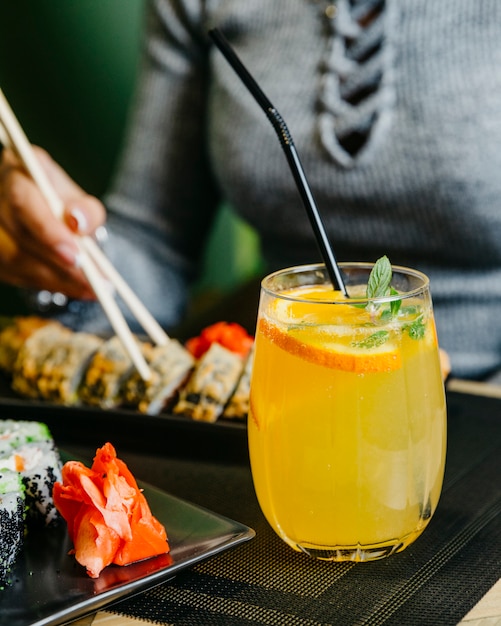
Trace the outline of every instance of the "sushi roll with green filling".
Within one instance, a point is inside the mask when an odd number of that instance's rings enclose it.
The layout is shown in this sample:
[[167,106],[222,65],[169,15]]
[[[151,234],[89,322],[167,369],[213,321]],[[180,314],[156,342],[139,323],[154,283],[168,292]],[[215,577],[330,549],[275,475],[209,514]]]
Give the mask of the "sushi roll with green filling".
[[21,477],[17,471],[1,470],[0,475],[0,584],[4,585],[9,582],[9,573],[19,554],[23,545],[24,531],[25,500],[24,487]]
[[45,441],[26,443],[0,458],[0,471],[8,470],[16,471],[20,474],[25,490],[27,513],[27,522],[40,526],[51,526],[59,522],[60,516],[54,504],[52,494],[54,483],[62,479],[61,474],[62,464],[59,453],[53,441]]
[[52,436],[47,425],[40,422],[25,420],[18,420],[8,419],[6,420],[0,420],[0,456],[9,455],[13,450],[26,443],[35,442],[52,441]]
[[244,364],[242,356],[229,350],[217,343],[213,343],[197,362],[195,369],[188,381],[181,391],[179,400],[173,410],[174,414],[184,415],[198,421],[215,422],[223,412],[224,408],[236,387],[242,373]]
[[143,413],[152,415],[157,414],[174,402],[177,393],[192,371],[195,364],[195,359],[177,340],[172,339],[164,346],[144,346],[143,352],[151,371],[151,378],[145,382],[136,371],[127,379],[122,388],[122,399],[126,405],[136,408]]

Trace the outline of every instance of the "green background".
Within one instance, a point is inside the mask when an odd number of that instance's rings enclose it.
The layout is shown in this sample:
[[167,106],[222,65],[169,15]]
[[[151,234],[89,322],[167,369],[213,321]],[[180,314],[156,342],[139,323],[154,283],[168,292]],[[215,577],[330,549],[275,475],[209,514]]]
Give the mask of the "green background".
[[[99,196],[106,188],[115,167],[137,68],[141,39],[143,0],[1,0],[0,5],[0,85],[30,140],[46,148],[77,182],[88,191]],[[259,243],[255,232],[236,217],[228,207],[222,207],[213,229],[205,255],[204,272],[194,290],[194,300],[214,297],[231,289],[260,271]],[[10,314],[22,308],[16,290],[0,285],[0,314]]]

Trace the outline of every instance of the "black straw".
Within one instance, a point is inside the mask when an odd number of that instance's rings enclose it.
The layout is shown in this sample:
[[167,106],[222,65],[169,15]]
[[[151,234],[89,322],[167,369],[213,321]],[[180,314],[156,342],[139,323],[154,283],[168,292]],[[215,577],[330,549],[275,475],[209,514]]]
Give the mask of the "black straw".
[[348,297],[347,291],[324,227],[291,136],[283,118],[263,92],[255,80],[242,63],[222,33],[216,28],[209,31],[209,35],[266,114],[277,134],[286,156],[316,237],[318,245],[333,285],[337,285],[344,295]]

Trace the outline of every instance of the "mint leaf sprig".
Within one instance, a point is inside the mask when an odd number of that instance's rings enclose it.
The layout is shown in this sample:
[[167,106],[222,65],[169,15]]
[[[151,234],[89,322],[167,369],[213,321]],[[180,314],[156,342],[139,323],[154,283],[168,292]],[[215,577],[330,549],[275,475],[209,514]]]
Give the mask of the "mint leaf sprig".
[[[366,292],[367,299],[389,296],[398,295],[398,291],[391,286],[392,274],[391,264],[387,256],[383,256],[376,261],[369,277]],[[387,320],[391,320],[399,313],[402,303],[402,298],[391,300],[389,308],[370,302],[365,306],[373,316],[379,313],[381,319]],[[422,339],[425,335],[426,327],[422,312],[414,321],[403,326],[404,330],[408,333],[409,337],[416,340]],[[369,342],[363,347],[368,347],[370,343],[376,342],[378,346],[384,341],[382,332],[378,332],[368,338]],[[406,307],[410,310],[412,307]]]
[[390,287],[392,276],[392,272],[391,263],[386,255],[377,260],[372,269],[369,277],[366,292],[367,298],[371,298],[384,297],[388,292]]
[[[367,299],[371,299],[393,295],[398,295],[398,292],[391,286],[392,274],[392,268],[388,257],[385,255],[376,261],[371,271],[368,281],[366,292]],[[401,305],[401,299],[397,299],[390,302],[390,316],[393,317],[398,313]],[[369,301],[367,307],[373,315],[377,312],[380,307]]]

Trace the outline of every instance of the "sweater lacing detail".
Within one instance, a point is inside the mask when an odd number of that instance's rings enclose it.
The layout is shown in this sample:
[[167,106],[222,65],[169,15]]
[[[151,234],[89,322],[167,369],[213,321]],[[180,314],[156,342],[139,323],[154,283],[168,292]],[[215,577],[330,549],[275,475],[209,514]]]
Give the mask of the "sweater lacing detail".
[[345,168],[353,167],[357,162],[368,157],[382,140],[389,127],[395,99],[393,56],[393,49],[390,34],[395,23],[395,3],[390,0],[337,0],[336,4],[329,3],[323,12],[329,39],[328,49],[321,65],[318,125],[322,144],[334,161]]

